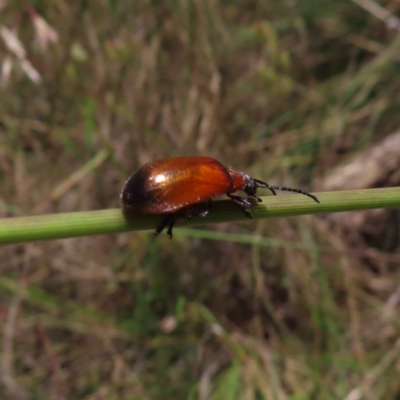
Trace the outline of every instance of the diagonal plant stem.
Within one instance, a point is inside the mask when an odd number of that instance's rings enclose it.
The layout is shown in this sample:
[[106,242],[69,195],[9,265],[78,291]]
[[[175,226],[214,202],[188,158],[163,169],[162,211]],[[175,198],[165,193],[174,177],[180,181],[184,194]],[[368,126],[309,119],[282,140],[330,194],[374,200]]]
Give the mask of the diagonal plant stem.
[[[67,213],[0,219],[0,244],[6,244],[38,240],[56,239],[127,231],[154,230],[165,216],[138,215],[124,215],[120,209],[103,210]],[[255,219],[296,216],[312,214],[330,213],[385,208],[391,208],[400,207],[400,187],[357,190],[316,193],[321,203],[317,204],[305,196],[281,194],[274,196],[262,197],[263,203],[255,204],[251,210]],[[211,213],[205,218],[196,218],[178,222],[177,226],[190,226],[226,222],[248,220],[235,204],[229,200],[214,201]]]

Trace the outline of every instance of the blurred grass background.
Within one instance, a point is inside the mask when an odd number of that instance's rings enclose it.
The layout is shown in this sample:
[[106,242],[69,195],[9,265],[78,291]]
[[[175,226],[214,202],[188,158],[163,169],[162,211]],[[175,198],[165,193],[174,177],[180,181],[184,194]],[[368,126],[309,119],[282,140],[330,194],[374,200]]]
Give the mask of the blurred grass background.
[[[129,174],[148,161],[167,156],[207,154],[269,183],[317,191],[346,187],[349,183],[341,168],[378,149],[400,129],[400,30],[398,1],[340,0],[154,0],[77,2],[1,0],[0,5],[0,211],[2,217],[118,207],[120,190]],[[194,238],[177,229],[173,240],[140,232],[0,247],[0,327],[2,332],[0,352],[0,399],[211,399],[215,400],[310,399],[400,399],[400,234],[400,214],[397,210],[353,213],[334,217],[305,217],[213,226],[214,234],[198,229]],[[387,170],[385,162],[376,162],[374,173],[362,166],[353,175],[352,186],[394,186],[399,184],[399,156]],[[251,242],[254,235],[271,239]]]

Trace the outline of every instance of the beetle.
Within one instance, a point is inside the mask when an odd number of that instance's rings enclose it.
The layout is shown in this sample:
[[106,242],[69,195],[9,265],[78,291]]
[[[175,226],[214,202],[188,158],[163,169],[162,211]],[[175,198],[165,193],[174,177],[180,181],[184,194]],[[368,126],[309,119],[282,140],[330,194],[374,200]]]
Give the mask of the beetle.
[[121,204],[124,211],[134,211],[145,214],[165,215],[166,217],[156,230],[155,235],[160,234],[167,226],[167,233],[171,239],[173,227],[177,220],[207,215],[210,210],[213,197],[225,194],[238,205],[248,218],[253,218],[249,210],[252,206],[250,199],[233,194],[238,190],[242,190],[249,196],[255,198],[258,202],[262,202],[261,198],[256,195],[258,188],[265,188],[270,190],[274,196],[277,190],[296,192],[307,196],[320,203],[317,197],[302,190],[279,186],[273,186],[252,177],[229,166],[225,166],[214,158],[203,156],[165,158],[145,164],[129,177],[120,195]]

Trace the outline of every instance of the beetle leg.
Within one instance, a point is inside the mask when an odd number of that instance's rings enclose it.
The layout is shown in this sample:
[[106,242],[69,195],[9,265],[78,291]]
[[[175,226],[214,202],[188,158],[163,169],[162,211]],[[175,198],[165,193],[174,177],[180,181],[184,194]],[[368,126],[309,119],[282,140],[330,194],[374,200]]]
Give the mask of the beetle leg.
[[168,226],[167,234],[168,234],[171,240],[172,236],[172,230],[175,223],[175,219],[173,216],[169,216],[165,218],[160,225],[159,225],[154,233],[155,236],[157,236]]
[[172,239],[173,236],[172,231],[174,225],[176,221],[174,220],[176,219],[171,219],[168,225],[168,228],[167,233],[170,239]]
[[255,198],[258,202],[262,202],[262,199],[258,196],[255,194],[250,195]]
[[227,194],[227,196],[237,204],[248,218],[252,218],[253,217],[251,213],[247,208],[251,208],[252,204],[250,200],[246,198],[241,197],[236,195],[231,194]]
[[211,211],[212,205],[212,201],[210,198],[209,200],[199,203],[193,205],[192,208],[190,217],[206,217],[209,213]]
[[208,200],[206,201],[189,205],[183,208],[176,213],[177,216],[179,216],[179,219],[185,219],[189,220],[195,217],[206,217],[209,213],[211,209],[212,205],[212,201]]
[[163,220],[154,233],[155,236],[159,235],[167,226],[167,233],[171,240],[173,236],[172,231],[175,224],[177,220],[189,220],[195,217],[203,217],[207,216],[210,211],[213,201],[210,200],[200,203],[193,204],[183,208],[177,212],[169,215]]

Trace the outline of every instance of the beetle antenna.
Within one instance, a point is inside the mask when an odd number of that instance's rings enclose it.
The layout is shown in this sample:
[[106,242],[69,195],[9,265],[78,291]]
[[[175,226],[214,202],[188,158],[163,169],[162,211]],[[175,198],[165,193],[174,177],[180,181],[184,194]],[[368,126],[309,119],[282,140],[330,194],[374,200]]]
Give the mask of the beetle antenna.
[[289,191],[305,195],[313,199],[315,202],[320,203],[320,202],[317,197],[307,192],[297,189],[280,186],[272,186],[265,182],[255,179],[253,180],[256,182],[257,186],[269,189],[275,196],[276,194],[275,190],[288,191]]

